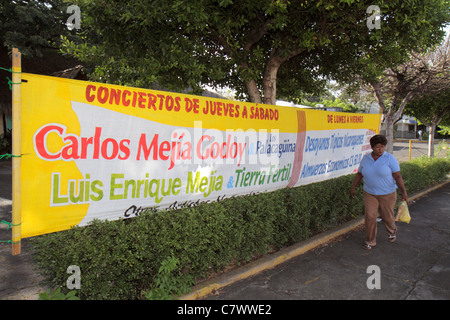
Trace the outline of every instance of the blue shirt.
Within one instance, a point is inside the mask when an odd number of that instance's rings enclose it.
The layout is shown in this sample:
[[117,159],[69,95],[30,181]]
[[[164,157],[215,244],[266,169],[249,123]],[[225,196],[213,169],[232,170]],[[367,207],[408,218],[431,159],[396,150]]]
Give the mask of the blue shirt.
[[371,153],[366,154],[361,161],[358,171],[362,174],[364,181],[363,190],[373,195],[384,195],[392,193],[396,191],[397,186],[392,174],[400,171],[400,167],[396,158],[390,153],[385,152],[375,161],[373,158]]

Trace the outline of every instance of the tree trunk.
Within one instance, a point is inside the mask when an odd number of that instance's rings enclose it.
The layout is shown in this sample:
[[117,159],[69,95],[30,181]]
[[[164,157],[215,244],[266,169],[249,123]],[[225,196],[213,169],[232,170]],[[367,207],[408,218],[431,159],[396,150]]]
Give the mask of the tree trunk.
[[[393,108],[389,109],[385,116],[386,132],[385,136],[387,140],[386,151],[387,152],[392,154],[393,152],[393,142],[394,136],[393,132],[394,126],[394,114],[392,109]],[[383,97],[381,91],[381,87],[378,82],[374,81],[368,83],[370,83],[370,84],[374,90],[375,96],[379,105],[380,109],[380,113],[383,113],[386,109],[386,108]]]
[[263,90],[264,100],[264,104],[272,105],[276,105],[276,86],[277,74],[282,62],[280,58],[272,57],[269,61],[264,73],[263,86],[264,86]]
[[447,105],[442,113],[440,110],[436,110],[432,117],[430,122],[427,122],[427,121],[423,119],[419,119],[428,129],[429,127],[428,148],[428,157],[434,157],[434,138],[436,131],[436,129],[439,124],[450,111],[450,109]]
[[428,146],[428,156],[429,158],[434,157],[434,138],[437,126],[435,122],[433,121],[429,127],[429,131]]
[[387,141],[386,152],[393,154],[394,131],[394,124],[395,122],[393,113],[391,111],[393,110],[389,110],[385,117],[386,131],[386,137]]
[[254,79],[251,80],[245,84],[250,98],[250,101],[254,103],[262,103],[261,95],[257,87],[256,82]]
[[276,50],[273,50],[272,54],[265,69],[263,81],[263,88],[264,104],[276,105],[276,96],[277,74],[279,69],[282,64],[287,61],[296,56],[300,55],[304,50],[295,49],[286,57],[282,57],[277,54]]
[[[394,150],[393,146],[394,140],[394,125],[397,120],[401,119],[404,109],[413,96],[413,92],[410,90],[402,100],[397,110],[395,110],[393,105],[389,108],[387,113],[385,117],[386,129],[386,136],[387,142],[386,151],[392,154]],[[369,82],[374,90],[378,103],[380,107],[380,113],[387,109],[386,107],[383,96],[382,97],[381,87],[378,82],[374,81]],[[395,99],[396,97],[394,95],[394,101],[398,101],[400,99]]]

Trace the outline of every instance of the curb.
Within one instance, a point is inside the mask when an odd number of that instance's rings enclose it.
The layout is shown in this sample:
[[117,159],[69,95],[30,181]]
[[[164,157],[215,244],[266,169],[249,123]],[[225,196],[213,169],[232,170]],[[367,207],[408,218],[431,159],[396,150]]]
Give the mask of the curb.
[[[217,290],[239,281],[257,274],[263,271],[270,269],[295,257],[301,255],[326,243],[329,241],[356,229],[364,224],[364,217],[360,217],[352,220],[333,230],[321,233],[297,244],[281,249],[275,253],[263,257],[248,264],[214,278],[205,281],[199,285],[194,287],[190,293],[179,297],[179,300],[195,300],[206,296]],[[449,183],[450,179],[438,184],[415,194],[408,199],[408,204],[410,204],[419,198]]]

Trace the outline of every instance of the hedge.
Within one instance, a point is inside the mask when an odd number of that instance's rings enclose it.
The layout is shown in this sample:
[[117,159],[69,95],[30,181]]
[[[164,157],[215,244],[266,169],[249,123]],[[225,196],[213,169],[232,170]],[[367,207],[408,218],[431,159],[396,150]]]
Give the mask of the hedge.
[[[255,195],[236,197],[188,208],[142,215],[131,219],[111,221],[93,221],[90,225],[32,238],[34,259],[40,273],[45,279],[44,284],[51,287],[60,287],[67,292],[66,283],[69,276],[66,269],[72,264],[81,268],[81,289],[77,292],[81,299],[143,299],[143,294],[155,289],[155,283],[161,283],[160,277],[168,277],[159,267],[175,259],[176,270],[168,270],[173,276],[188,279],[200,279],[229,266],[246,262],[256,257],[303,240],[357,217],[363,215],[362,185],[358,186],[357,195],[353,200],[348,194],[355,175],[348,175],[322,182]],[[422,158],[401,164],[401,171],[409,194],[443,180],[450,171],[450,160],[441,158]]]

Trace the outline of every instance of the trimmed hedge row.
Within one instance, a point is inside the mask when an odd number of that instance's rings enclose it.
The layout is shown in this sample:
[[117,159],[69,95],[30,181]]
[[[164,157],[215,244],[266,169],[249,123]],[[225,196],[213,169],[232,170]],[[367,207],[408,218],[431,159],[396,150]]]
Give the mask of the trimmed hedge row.
[[[35,262],[46,280],[45,284],[51,287],[62,286],[64,290],[69,275],[66,271],[69,265],[78,265],[81,270],[81,288],[78,294],[82,299],[142,299],[142,292],[154,288],[154,282],[161,264],[168,258],[175,257],[179,260],[177,275],[181,273],[197,279],[236,263],[248,261],[257,256],[306,239],[317,233],[322,232],[361,215],[363,208],[361,184],[354,199],[349,198],[349,190],[355,175],[349,175],[313,184],[255,195],[238,197],[178,210],[142,215],[132,219],[112,221],[95,221],[88,227],[76,227],[70,230],[40,236],[32,239]],[[401,164],[402,174],[409,194],[443,179],[450,170],[450,159],[420,159]]]

